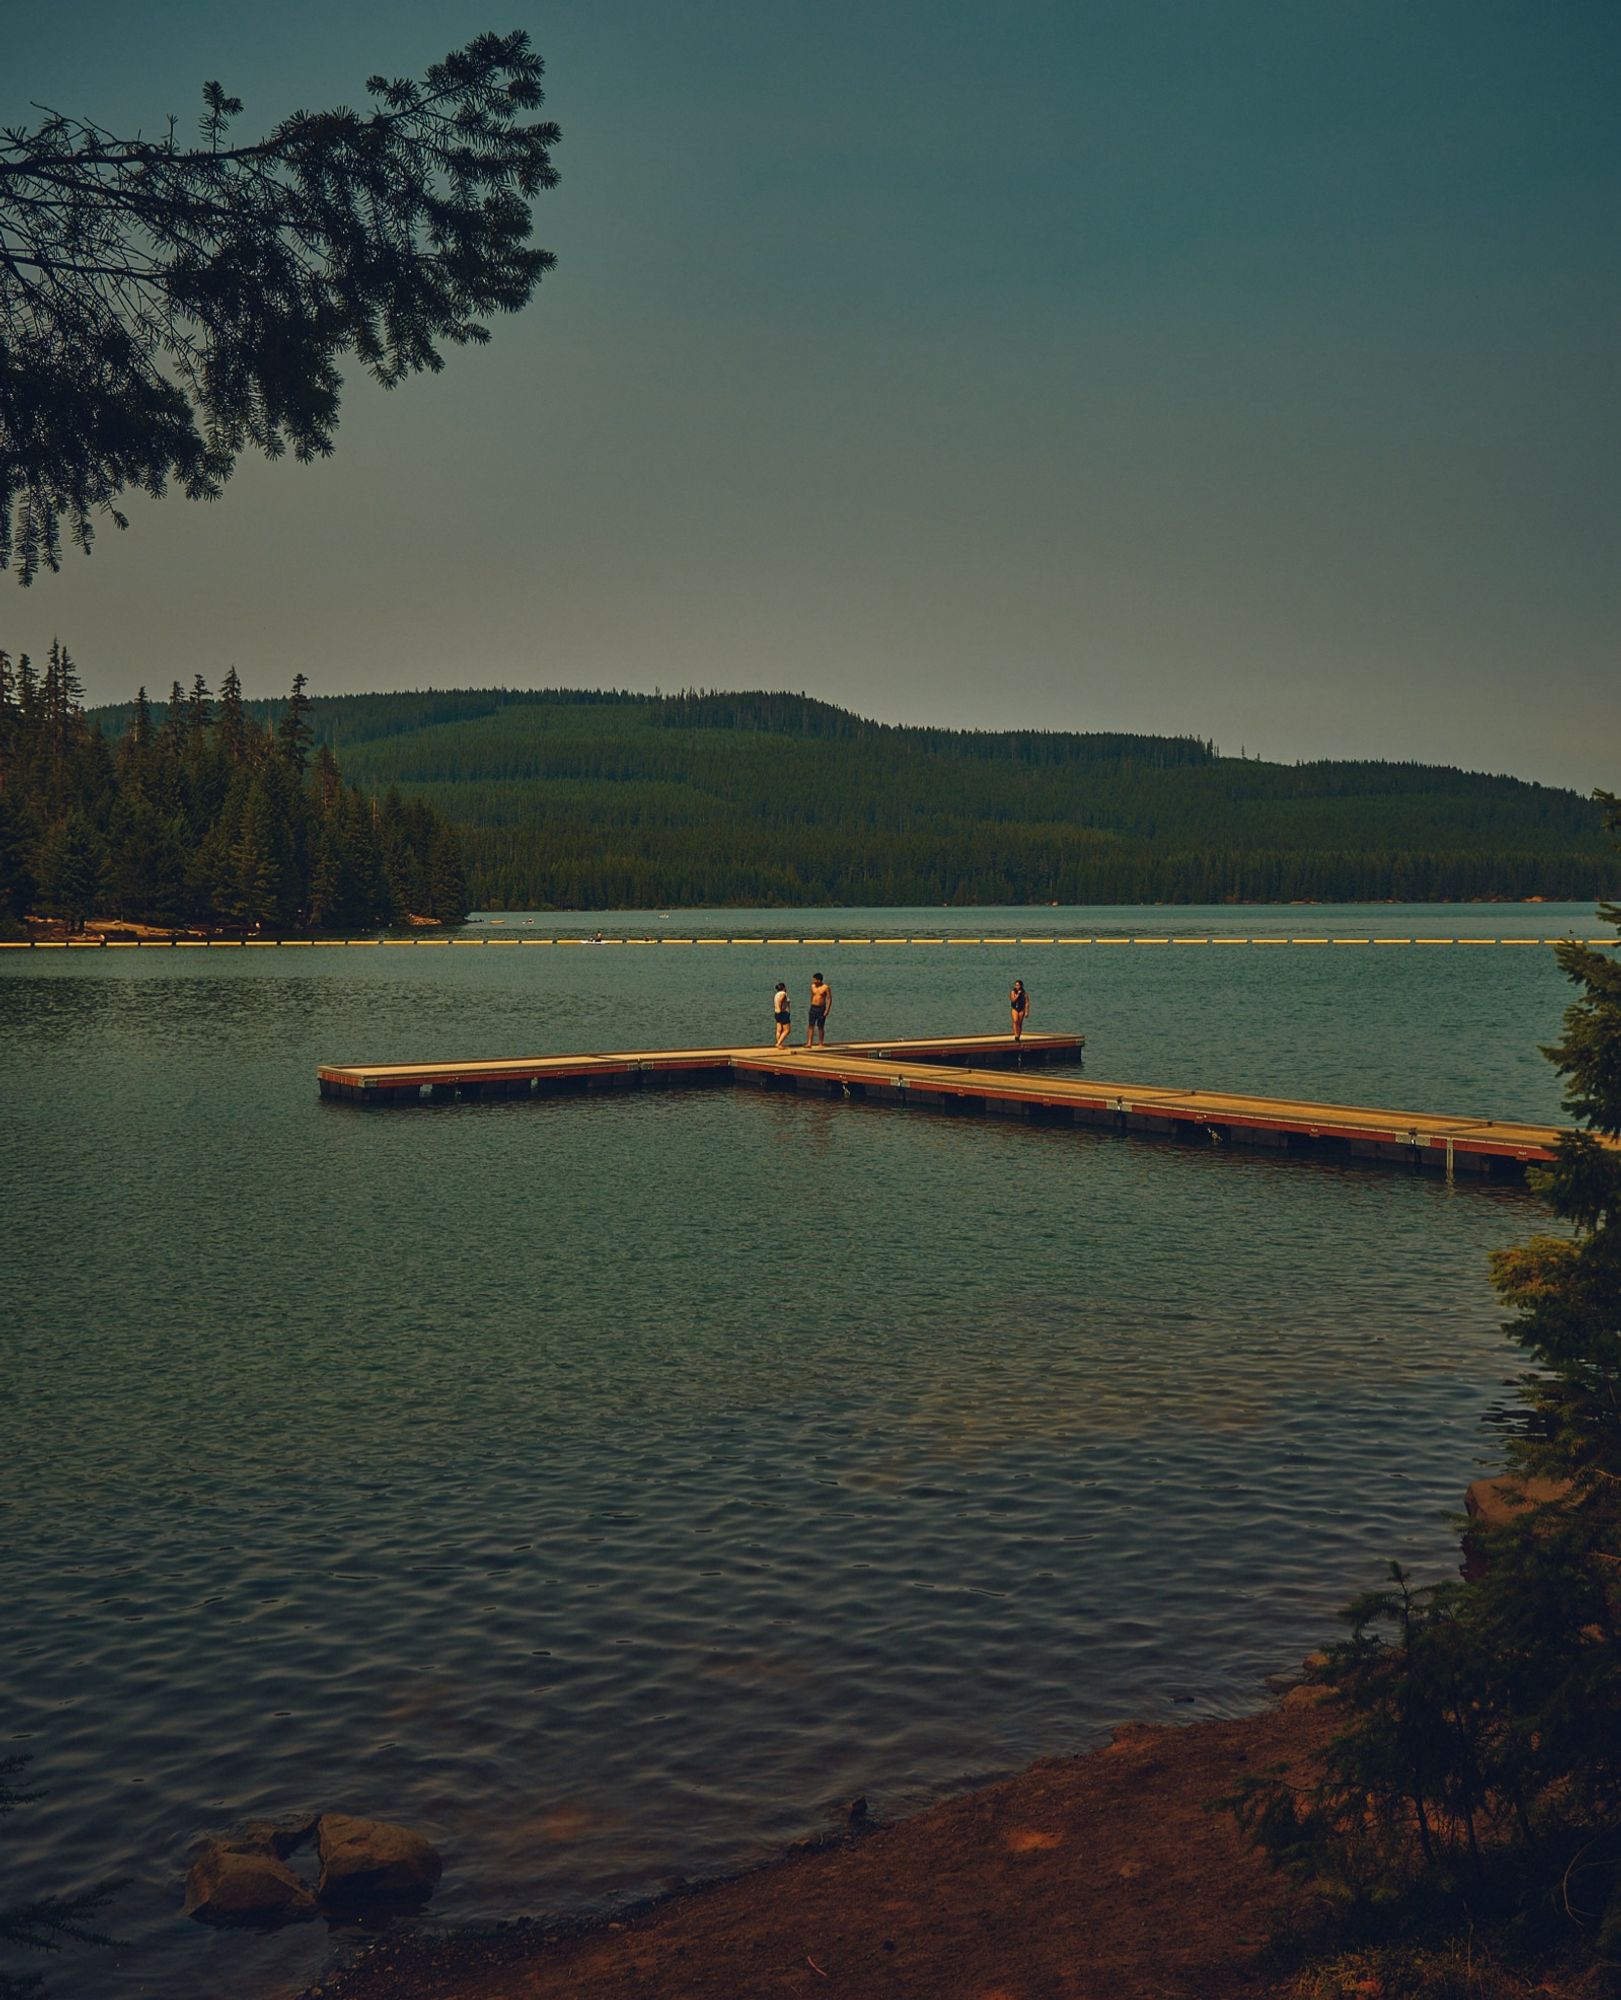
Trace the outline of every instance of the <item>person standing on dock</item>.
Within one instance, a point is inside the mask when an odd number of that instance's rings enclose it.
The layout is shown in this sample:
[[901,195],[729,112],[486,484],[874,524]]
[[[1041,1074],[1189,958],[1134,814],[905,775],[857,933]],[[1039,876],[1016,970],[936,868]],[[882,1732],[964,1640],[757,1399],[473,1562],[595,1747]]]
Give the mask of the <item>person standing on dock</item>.
[[791,1026],[791,1006],[786,984],[779,979],[773,997],[773,1012],[775,1024],[775,1046],[780,1049],[787,1043]]
[[825,1046],[825,1024],[832,1002],[831,988],[820,971],[813,973],[809,999],[809,1009],[806,1048],[816,1045]]
[[1021,1040],[1026,1018],[1030,1005],[1029,996],[1021,979],[1015,978],[1010,994],[1010,1005],[1013,1039],[1017,1042]]

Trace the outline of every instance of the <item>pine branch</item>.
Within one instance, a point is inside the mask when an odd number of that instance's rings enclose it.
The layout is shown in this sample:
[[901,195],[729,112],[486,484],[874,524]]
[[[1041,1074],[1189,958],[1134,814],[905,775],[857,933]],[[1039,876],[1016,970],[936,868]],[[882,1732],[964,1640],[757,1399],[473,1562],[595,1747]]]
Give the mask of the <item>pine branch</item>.
[[217,495],[244,447],[309,460],[334,449],[344,355],[353,355],[385,387],[444,365],[440,347],[486,341],[480,313],[520,310],[556,259],[529,244],[532,197],[555,184],[556,125],[524,116],[541,105],[540,61],[522,33],[482,36],[430,67],[423,81],[370,79],[373,111],[294,112],[258,142],[227,147],[223,134],[242,106],[215,82],[205,87],[201,149],[179,147],[174,137],[125,139],[47,108],[37,130],[0,133],[0,564],[15,564],[21,582],[59,564],[63,524],[88,549],[93,513],[122,522],[114,503],[129,488],[160,495],[173,480],[192,498]]

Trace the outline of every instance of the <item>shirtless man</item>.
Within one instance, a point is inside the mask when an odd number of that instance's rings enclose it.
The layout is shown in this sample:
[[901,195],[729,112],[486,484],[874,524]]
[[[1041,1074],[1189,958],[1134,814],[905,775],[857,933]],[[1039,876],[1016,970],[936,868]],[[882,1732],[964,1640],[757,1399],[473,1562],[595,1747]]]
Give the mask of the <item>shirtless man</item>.
[[775,1025],[775,1046],[780,1049],[788,1041],[791,1025],[791,1011],[789,997],[785,983],[779,980],[773,995],[773,1014]]
[[816,1045],[825,1046],[825,1023],[832,1004],[831,987],[825,980],[821,972],[814,972],[810,989],[806,1048]]

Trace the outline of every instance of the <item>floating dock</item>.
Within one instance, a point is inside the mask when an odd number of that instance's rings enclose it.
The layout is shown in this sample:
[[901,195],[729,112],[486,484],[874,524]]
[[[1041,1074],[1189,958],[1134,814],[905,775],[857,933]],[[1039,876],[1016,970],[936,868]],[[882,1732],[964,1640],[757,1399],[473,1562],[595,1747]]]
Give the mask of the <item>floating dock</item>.
[[[554,1056],[441,1064],[321,1065],[318,1076],[322,1096],[378,1105],[458,1098],[466,1100],[555,1093],[563,1090],[690,1081],[732,1082],[736,1059],[757,1054],[785,1058],[797,1052],[723,1047]],[[970,1063],[980,1067],[1016,1063],[1079,1063],[1086,1038],[1078,1035],[1029,1033],[1017,1044],[1010,1035],[918,1038],[888,1042],[851,1042],[803,1053],[816,1062],[835,1055],[917,1064]]]
[[680,1083],[736,1083],[847,1100],[909,1105],[967,1114],[1021,1116],[1049,1124],[1083,1125],[1198,1144],[1263,1147],[1311,1158],[1367,1160],[1446,1173],[1511,1174],[1553,1159],[1563,1129],[1526,1122],[1353,1106],[1196,1089],[1107,1082],[1029,1073],[1046,1065],[1080,1061],[1084,1037],[1031,1033],[1016,1044],[1010,1035],[930,1038],[775,1049],[749,1047],[609,1053],[443,1064],[323,1065],[318,1072],[322,1096],[373,1106],[474,1100]]
[[971,1068],[902,1066],[829,1049],[803,1061],[739,1050],[732,1065],[737,1079],[772,1088],[787,1088],[966,1112],[1032,1117],[1048,1123],[1083,1124],[1207,1145],[1243,1144],[1324,1157],[1376,1160],[1452,1173],[1521,1172],[1526,1165],[1551,1161],[1562,1130],[1555,1127],[1210,1091],[989,1072]]

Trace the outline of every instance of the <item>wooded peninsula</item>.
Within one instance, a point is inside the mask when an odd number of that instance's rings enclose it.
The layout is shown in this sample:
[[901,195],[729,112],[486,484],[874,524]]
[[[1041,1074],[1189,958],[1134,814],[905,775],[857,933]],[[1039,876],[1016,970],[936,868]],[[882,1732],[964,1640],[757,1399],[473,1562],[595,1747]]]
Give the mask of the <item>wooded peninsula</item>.
[[17,928],[35,911],[62,918],[75,930],[97,912],[132,921],[282,932],[376,926],[416,918],[459,924],[467,914],[465,878],[456,836],[428,802],[389,790],[379,799],[346,782],[329,743],[317,744],[304,675],[295,675],[286,703],[244,702],[235,669],[226,672],[216,701],[200,674],[187,692],[174,683],[166,711],[155,713],[143,688],[110,731],[83,711],[78,671],[67,649],[53,642],[41,674],[29,659],[0,653],[0,929]]

